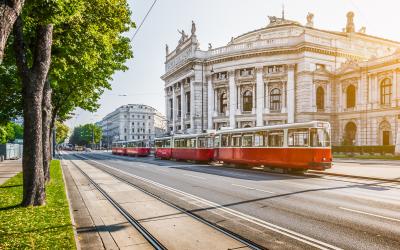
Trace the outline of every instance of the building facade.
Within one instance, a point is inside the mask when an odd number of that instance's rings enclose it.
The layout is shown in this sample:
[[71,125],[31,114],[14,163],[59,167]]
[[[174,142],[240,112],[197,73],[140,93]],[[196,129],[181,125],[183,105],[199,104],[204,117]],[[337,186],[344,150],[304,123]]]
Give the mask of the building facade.
[[141,139],[153,140],[156,137],[165,134],[166,130],[165,129],[166,119],[160,112],[150,106],[139,104],[128,104],[120,107],[111,113],[105,116],[100,122],[103,133],[103,143],[109,144],[115,141],[125,141]]
[[207,51],[200,50],[196,34],[196,27],[193,22],[190,36],[181,31],[181,37],[176,48],[172,51],[166,46],[165,74],[161,77],[165,83],[165,95],[168,133],[198,133],[207,129],[218,129],[222,127],[237,128],[318,120],[329,121],[332,126],[332,142],[337,145],[343,144],[364,145],[382,145],[400,143],[395,132],[399,131],[400,97],[400,80],[397,72],[400,67],[400,43],[365,34],[365,27],[356,32],[353,20],[354,14],[349,11],[346,26],[341,32],[322,30],[314,27],[313,14],[308,14],[304,26],[298,22],[276,17],[269,17],[269,24],[265,27],[252,31],[231,39],[225,47],[213,48],[210,43]]

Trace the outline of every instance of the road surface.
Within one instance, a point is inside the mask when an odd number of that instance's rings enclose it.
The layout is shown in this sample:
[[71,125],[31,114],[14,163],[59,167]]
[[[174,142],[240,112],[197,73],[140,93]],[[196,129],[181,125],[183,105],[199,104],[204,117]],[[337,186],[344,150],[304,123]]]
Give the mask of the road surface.
[[388,183],[376,181],[313,175],[290,175],[269,173],[258,171],[162,160],[156,160],[151,157],[135,158],[120,156],[113,156],[109,153],[82,153],[81,156],[94,160],[92,164],[124,177],[134,184],[227,229],[269,249],[400,249],[400,183]]

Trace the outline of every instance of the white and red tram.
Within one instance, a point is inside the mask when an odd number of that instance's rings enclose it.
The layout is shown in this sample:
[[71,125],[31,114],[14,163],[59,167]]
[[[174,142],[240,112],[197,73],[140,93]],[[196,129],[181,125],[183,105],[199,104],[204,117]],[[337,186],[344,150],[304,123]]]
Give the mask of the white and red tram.
[[327,122],[313,121],[313,122],[267,126],[248,128],[223,130],[213,133],[193,135],[183,135],[155,139],[155,157],[163,159],[172,159],[205,162],[217,161],[232,164],[254,166],[258,166],[262,165],[270,167],[304,170],[309,169],[323,170],[331,167],[332,158],[330,140],[330,124]]
[[132,141],[116,142],[112,144],[112,154],[122,155],[131,156],[147,156],[149,155],[151,150],[150,143],[148,140],[134,140]]
[[215,136],[215,141],[214,160],[227,163],[254,166],[258,166],[262,165],[271,167],[297,169],[301,170],[310,169],[323,170],[331,167],[332,158],[330,140],[330,124],[327,122],[313,121],[313,122],[267,126],[261,127],[247,128],[218,131]]

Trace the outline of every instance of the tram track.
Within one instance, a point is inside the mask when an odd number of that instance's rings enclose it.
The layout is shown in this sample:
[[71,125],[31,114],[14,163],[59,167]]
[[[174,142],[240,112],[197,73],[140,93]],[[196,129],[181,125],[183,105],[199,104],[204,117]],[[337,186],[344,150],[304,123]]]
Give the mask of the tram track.
[[[189,211],[160,197],[149,191],[144,189],[141,187],[132,183],[129,181],[103,168],[98,166],[98,164],[91,162],[94,160],[74,154],[75,157],[82,160],[86,160],[86,163],[112,176],[122,182],[128,185],[137,189],[161,202],[198,221],[214,229],[231,238],[236,240],[251,249],[258,250],[266,249],[266,248],[243,237],[220,226],[212,223]],[[74,166],[98,189],[123,216],[142,234],[155,249],[168,249],[164,246],[153,236],[136,220],[124,209],[114,200],[96,183],[75,163],[71,161]]]
[[[128,212],[117,202],[102,188],[73,161],[70,161],[75,168],[78,169],[81,174],[87,178],[92,185],[107,199],[128,222],[130,224],[148,241],[150,245],[154,247],[157,250],[166,250],[167,248],[162,244],[149,232]],[[62,156],[59,158],[63,159]]]
[[[226,207],[222,205],[212,202],[176,189],[161,184],[132,174],[128,174],[115,168],[96,161],[98,159],[84,155],[88,157],[81,156],[77,156],[78,158],[92,162],[91,165],[96,164],[96,167],[122,181],[127,182],[126,180],[113,173],[113,171],[123,174],[127,174],[127,178],[132,177],[154,185],[158,187],[179,195],[182,195],[197,202],[216,209],[243,220],[247,221],[263,228],[280,234],[314,248],[319,249],[332,249],[339,250],[341,248],[302,234],[268,222]],[[207,221],[202,218],[179,206],[175,205],[140,187],[128,181],[130,185],[177,209],[192,217],[195,216],[195,219],[199,219],[207,224],[218,230],[222,230],[223,234],[227,231],[226,229]],[[235,235],[239,241],[249,242],[249,240],[233,232],[229,231],[229,235]],[[250,243],[256,245],[252,247],[248,245],[251,249],[264,249],[266,248],[250,241]]]

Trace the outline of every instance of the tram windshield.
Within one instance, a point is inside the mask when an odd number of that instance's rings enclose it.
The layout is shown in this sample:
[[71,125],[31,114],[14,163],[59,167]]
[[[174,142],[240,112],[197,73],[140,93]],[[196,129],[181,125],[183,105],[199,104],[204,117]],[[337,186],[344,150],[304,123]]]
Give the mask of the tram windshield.
[[330,133],[329,129],[323,128],[311,128],[310,131],[310,139],[311,147],[329,147],[331,146],[331,142]]

